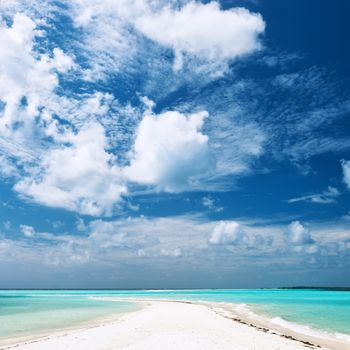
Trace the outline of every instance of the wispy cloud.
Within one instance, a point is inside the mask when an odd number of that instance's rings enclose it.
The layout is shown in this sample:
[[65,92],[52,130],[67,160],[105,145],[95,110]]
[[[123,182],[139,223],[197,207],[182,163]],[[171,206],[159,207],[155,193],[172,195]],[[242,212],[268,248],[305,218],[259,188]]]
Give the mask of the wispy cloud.
[[217,201],[213,198],[210,196],[205,196],[201,198],[202,204],[202,205],[209,210],[215,212],[220,212],[224,210],[224,207],[220,206],[217,205]]
[[341,162],[343,173],[343,180],[347,187],[350,188],[350,161],[342,160]]
[[320,204],[331,204],[336,203],[336,199],[339,195],[340,197],[340,192],[335,188],[331,186],[329,186],[327,190],[323,191],[322,193],[316,194],[307,195],[299,197],[293,198],[287,200],[288,203],[305,202],[315,203]]

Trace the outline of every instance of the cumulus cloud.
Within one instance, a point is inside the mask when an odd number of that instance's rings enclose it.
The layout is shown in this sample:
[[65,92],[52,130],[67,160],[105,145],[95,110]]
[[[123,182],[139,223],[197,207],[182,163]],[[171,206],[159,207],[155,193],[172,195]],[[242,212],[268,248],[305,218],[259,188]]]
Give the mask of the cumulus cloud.
[[340,194],[340,193],[335,187],[329,186],[327,190],[322,192],[322,193],[303,196],[295,198],[292,198],[287,201],[289,203],[303,202],[308,202],[320,204],[327,204],[336,203],[336,199]]
[[344,182],[350,190],[350,161],[342,160],[341,162],[343,173],[343,178]]
[[201,132],[204,120],[208,116],[207,112],[198,112],[187,116],[178,112],[172,111],[163,113],[159,115],[146,115],[141,122],[137,130],[135,141],[131,157],[130,166],[125,169],[126,177],[130,180],[142,184],[153,185],[160,189],[170,192],[179,192],[188,189],[197,179],[208,171],[212,164],[208,143],[208,137]]
[[260,48],[258,37],[264,30],[265,24],[261,16],[242,8],[235,8],[227,10],[221,10],[218,2],[215,1],[205,4],[193,1],[178,9],[171,8],[170,6],[162,8],[160,11],[147,13],[135,20],[136,27],[146,36],[160,44],[174,50],[175,56],[174,69],[180,69],[182,65],[182,54],[188,54],[211,61],[233,59],[245,54],[250,53]]
[[35,168],[30,175],[17,183],[15,187],[16,191],[36,202],[49,206],[58,207],[76,211],[82,214],[96,215],[111,214],[114,204],[120,200],[121,195],[125,193],[126,189],[121,180],[120,170],[114,163],[114,157],[105,151],[106,141],[103,127],[98,123],[87,125],[76,134],[72,134],[68,139],[70,145],[61,147],[48,152],[43,158],[38,172]]
[[284,234],[285,236],[285,240],[289,243],[293,245],[301,245],[312,244],[315,242],[314,241],[311,237],[309,229],[304,226],[298,221],[294,221],[289,224]]
[[214,229],[209,240],[209,244],[224,245],[229,245],[227,244],[237,245],[244,244],[248,242],[248,237],[246,233],[238,222],[234,221],[221,221]]

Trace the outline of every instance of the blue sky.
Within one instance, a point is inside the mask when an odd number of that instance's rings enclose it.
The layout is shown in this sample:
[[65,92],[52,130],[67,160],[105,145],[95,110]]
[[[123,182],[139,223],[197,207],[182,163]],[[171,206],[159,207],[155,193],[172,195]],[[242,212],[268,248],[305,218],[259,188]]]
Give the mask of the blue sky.
[[0,288],[99,288],[266,287],[293,285],[350,285],[350,105],[349,26],[346,15],[350,9],[347,1],[260,1],[114,0],[38,1],[4,0],[0,7]]

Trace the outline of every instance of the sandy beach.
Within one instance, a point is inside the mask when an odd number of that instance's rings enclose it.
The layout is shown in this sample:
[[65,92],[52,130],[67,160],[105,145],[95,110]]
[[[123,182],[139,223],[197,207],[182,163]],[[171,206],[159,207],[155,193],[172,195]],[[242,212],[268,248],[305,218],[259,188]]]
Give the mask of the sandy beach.
[[57,333],[43,337],[0,347],[2,349],[35,350],[60,349],[109,350],[113,349],[146,350],[153,349],[186,350],[203,349],[213,350],[217,349],[254,350],[299,350],[309,348],[324,348],[346,350],[346,345],[339,342],[323,342],[326,346],[322,346],[318,343],[313,343],[314,339],[299,338],[257,325],[250,324],[246,321],[232,317],[225,313],[224,308],[220,311],[214,307],[193,303],[170,301],[143,301],[144,307],[139,310],[122,315],[115,320],[80,329]]

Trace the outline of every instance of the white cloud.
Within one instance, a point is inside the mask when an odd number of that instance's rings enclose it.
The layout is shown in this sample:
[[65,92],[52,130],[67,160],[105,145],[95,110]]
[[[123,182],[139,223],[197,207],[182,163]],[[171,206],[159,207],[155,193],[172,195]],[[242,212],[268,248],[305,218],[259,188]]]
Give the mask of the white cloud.
[[53,54],[52,67],[56,69],[59,73],[65,73],[67,72],[74,67],[74,62],[72,58],[64,53],[60,48],[54,48],[53,50]]
[[55,48],[51,57],[46,54],[39,54],[33,51],[34,39],[39,33],[36,29],[35,23],[26,15],[17,13],[14,17],[12,26],[8,27],[5,23],[0,23],[0,100],[5,103],[5,109],[1,112],[0,125],[0,135],[13,137],[15,133],[14,126],[17,123],[23,126],[20,130],[27,133],[31,130],[34,119],[38,114],[40,106],[44,106],[58,84],[57,72],[64,73],[74,66],[72,58],[64,54],[62,50]]
[[[237,178],[252,171],[257,159],[266,151],[269,141],[269,135],[257,123],[246,121],[249,117],[249,113],[240,109],[234,101],[227,102],[226,92],[222,91],[219,93],[209,93],[201,97],[201,102],[211,108],[216,105],[215,109],[210,110],[210,114],[214,116],[208,119],[206,126],[210,140],[210,146],[214,154],[216,161],[216,168],[211,179],[208,179],[207,188],[212,188],[221,190],[231,186]],[[230,177],[229,181],[225,183],[228,177]]]
[[146,96],[142,96],[140,99],[141,102],[145,105],[146,109],[145,113],[147,114],[151,114],[153,113],[153,109],[155,106],[155,102],[151,100]]
[[221,221],[214,229],[209,240],[209,244],[225,245],[229,244],[238,245],[243,244],[248,242],[248,237],[246,233],[237,221]]
[[48,206],[59,207],[85,214],[94,215],[110,215],[114,204],[120,200],[121,195],[125,193],[126,189],[122,182],[119,168],[115,165],[113,156],[105,151],[106,142],[103,127],[96,123],[87,125],[76,134],[71,135],[68,139],[70,146],[65,146],[48,152],[43,158],[38,172],[35,168],[30,175],[16,184],[15,190],[37,202]]
[[342,160],[341,162],[343,173],[343,178],[344,182],[350,190],[350,161]]
[[[71,38],[68,46],[71,57],[58,47],[45,51],[45,46],[38,45],[48,32],[58,30],[53,26],[49,27],[44,19],[50,17],[48,3],[42,6],[33,1],[22,4],[18,9],[27,14],[15,14],[11,26],[2,21],[0,25],[0,87],[0,98],[3,103],[0,113],[0,151],[4,152],[2,175],[13,178],[17,183],[14,188],[24,196],[45,205],[73,210],[86,214],[97,215],[109,214],[126,189],[127,181],[153,186],[158,190],[177,192],[199,188],[206,176],[213,178],[215,168],[208,138],[202,130],[206,112],[185,115],[177,111],[145,116],[136,132],[135,145],[129,144],[142,111],[142,107],[136,116],[124,120],[114,95],[93,90],[86,93],[66,92],[60,84],[61,78],[73,68],[77,68],[74,84],[78,84],[85,71],[72,58],[84,57],[91,66],[101,64],[105,73],[112,67],[126,67],[124,64],[138,50],[146,51],[143,38],[131,28],[142,18],[162,16],[167,10],[175,18],[174,23],[191,14],[199,21],[211,12],[221,18],[260,17],[243,10],[222,11],[216,3],[207,4],[191,3],[175,11],[176,2],[120,1],[108,0],[101,2],[90,0],[79,0],[69,5],[70,13],[77,18],[76,26],[80,26],[79,39],[90,43],[84,48]],[[87,133],[83,125],[96,125],[96,120],[103,124],[107,133],[103,142],[109,146],[101,145],[98,131],[97,140],[84,144],[78,142],[78,136]],[[180,50],[202,58],[215,50],[215,44],[221,49],[222,43],[214,38],[209,38],[208,48],[184,48]],[[165,50],[155,45],[156,49],[149,59],[167,66],[166,72],[172,74],[171,63],[159,56]],[[94,155],[84,156],[84,149],[91,149],[95,141],[97,149],[96,171],[91,171]],[[197,39],[204,40],[203,25],[197,32],[190,28],[191,46]],[[119,164],[125,164],[130,159],[130,165],[123,171],[115,166],[113,152],[118,153]],[[150,115],[155,103],[146,98],[142,98]],[[212,56],[221,59],[231,58],[230,54],[219,52]],[[16,12],[16,6],[3,6],[11,9],[11,16]],[[125,152],[131,148],[130,158],[125,159]],[[84,180],[91,184],[92,190],[83,185]],[[139,60],[132,59],[132,64],[139,66]],[[81,183],[77,179],[75,173],[80,173]],[[99,80],[99,75],[93,75],[92,80]],[[126,61],[119,55],[125,51]],[[77,136],[72,135],[73,130],[78,130]],[[69,170],[60,173],[59,168]],[[119,144],[124,148],[120,153]],[[106,153],[106,148],[114,150]],[[26,177],[18,180],[26,172]],[[183,36],[179,43],[183,45]]]
[[216,212],[220,212],[225,209],[216,205],[216,200],[213,198],[209,196],[206,196],[202,197],[202,205],[206,208],[212,211]]
[[78,218],[75,224],[76,227],[78,231],[82,231],[81,232],[86,230],[87,228],[87,227],[83,219],[82,218]]
[[17,5],[18,1],[19,0],[2,0],[0,4],[0,9],[2,10],[6,10],[8,8],[12,7],[13,5]]
[[27,237],[33,237],[35,235],[35,231],[33,227],[26,225],[20,225],[20,229],[24,236]]
[[313,194],[290,199],[287,201],[288,203],[303,202],[303,201],[308,202],[320,204],[327,204],[336,203],[336,199],[340,194],[340,192],[335,188],[331,186],[329,186],[327,190],[319,194]]
[[140,217],[111,221],[99,220],[95,220],[90,223],[87,228],[87,232],[89,232],[89,241],[94,243],[91,245],[96,249],[106,248],[103,253],[107,254],[107,249],[110,251],[114,249],[127,249],[131,254],[135,254],[141,257],[154,258],[160,258],[164,256],[174,257],[183,256],[185,252],[194,251],[207,247],[206,238],[208,234],[212,229],[214,223],[205,221],[201,218],[189,216],[180,216],[164,218],[161,217],[149,218],[141,216]]
[[177,248],[172,249],[168,249],[162,248],[160,252],[162,254],[160,255],[166,256],[175,257],[179,257],[183,254],[182,253],[181,249]]
[[[244,275],[249,268],[264,268],[270,266],[286,266],[286,270],[306,263],[311,256],[315,258],[318,267],[329,266],[330,261],[349,262],[350,233],[342,225],[325,227],[323,223],[313,227],[315,244],[303,245],[291,244],[283,239],[283,226],[260,223],[250,224],[241,220],[248,239],[239,232],[237,221],[223,221],[227,224],[234,222],[233,228],[229,229],[216,221],[210,221],[202,216],[189,216],[162,217],[143,217],[114,220],[95,220],[85,225],[79,235],[42,232],[33,228],[34,234],[33,239],[4,236],[0,238],[0,260],[4,267],[8,263],[20,268],[30,263],[32,267],[37,266],[40,272],[47,271],[51,274],[62,273],[72,276],[80,276],[83,270],[85,277],[97,275],[103,270],[109,275],[118,276],[118,281],[123,275],[130,278],[130,271],[134,274],[138,271],[144,276],[147,270],[149,276],[157,275],[161,273],[182,276],[184,272],[191,271],[195,277],[201,272],[205,282],[210,274],[216,276],[234,270]],[[236,238],[232,238],[232,232],[229,239],[224,239],[222,246],[210,245],[207,239],[219,225],[223,231],[236,232]],[[113,278],[102,276],[103,281],[116,282]],[[264,241],[271,234],[275,237],[271,243]],[[177,260],[169,269],[169,259]],[[48,268],[47,265],[53,265],[60,268]]]
[[294,221],[290,223],[285,232],[285,238],[287,242],[293,245],[300,245],[311,244],[315,241],[311,238],[309,229],[305,227],[298,221]]
[[210,209],[213,209],[215,206],[215,200],[212,198],[208,196],[207,197],[203,197],[202,200],[202,204],[205,208],[206,207]]
[[0,154],[0,165],[1,163],[0,172],[0,176],[6,177],[10,177],[15,175],[16,174],[16,170],[15,166],[11,163],[9,159],[3,155]]
[[80,48],[89,58],[89,67],[85,72],[85,79],[91,81],[102,80],[109,77],[111,71],[116,72],[120,72],[131,64],[136,56],[138,45],[134,35],[131,30],[132,24],[132,19],[139,13],[146,11],[146,7],[148,1],[138,0],[106,0],[102,1],[90,0],[77,0],[69,3],[70,10],[69,13],[76,27],[80,27],[82,34],[80,40],[82,44]]
[[[82,29],[84,44],[82,48],[92,58],[90,68],[86,72],[87,80],[107,78],[109,70],[122,71],[133,67],[134,63],[138,64],[140,55],[146,60],[151,57],[164,66],[165,62],[148,51],[149,44],[139,38],[141,34],[161,45],[160,49],[164,47],[173,49],[176,55],[173,67],[177,69],[181,68],[184,55],[190,55],[188,62],[192,72],[198,69],[198,65],[214,78],[220,76],[227,68],[226,61],[248,53],[260,48],[258,37],[264,30],[265,24],[260,15],[252,13],[242,8],[236,8],[222,11],[218,2],[214,1],[208,4],[193,1],[161,0],[106,0],[102,1],[88,0],[76,0],[70,4],[70,14],[75,25]],[[192,66],[191,60],[197,61]]]
[[174,64],[175,69],[181,68],[182,64],[182,54],[187,53],[211,61],[233,59],[245,54],[250,53],[260,48],[258,37],[264,30],[265,24],[260,14],[251,13],[247,10],[242,8],[235,8],[227,10],[221,10],[218,2],[214,1],[207,4],[203,4],[199,2],[192,1],[179,9],[174,9],[169,6],[162,8],[162,11],[146,13],[135,20],[136,26],[143,34],[162,45],[173,49],[176,57]]
[[[59,47],[45,54],[35,51],[35,40],[41,33],[37,31],[35,22],[23,14],[15,14],[12,26],[7,26],[4,22],[0,25],[0,99],[4,104],[0,112],[0,148],[3,167],[0,175],[14,178],[17,182],[14,188],[25,197],[44,205],[78,211],[83,214],[100,215],[109,215],[114,205],[126,191],[113,155],[105,151],[108,141],[104,134],[104,129],[95,121],[99,116],[107,113],[113,97],[109,94],[95,93],[72,97],[56,94],[56,89],[59,85],[59,74],[64,74],[76,66],[72,57],[67,55]],[[56,116],[69,123],[61,123],[52,116]],[[16,162],[21,166],[21,170],[15,168]],[[73,129],[80,131],[73,135]],[[27,175],[24,179],[22,169]]]
[[40,18],[36,22],[44,21],[43,18],[47,16],[54,11],[56,11],[60,8],[57,2],[53,2],[52,0],[41,0],[40,2],[36,0],[25,0],[27,1],[19,0],[1,0],[0,5],[1,15],[6,16],[11,16],[16,13],[22,13],[34,18]]
[[208,137],[201,132],[204,121],[208,114],[205,112],[194,113],[187,116],[178,112],[171,111],[163,113],[159,115],[146,115],[141,122],[137,130],[135,142],[131,157],[130,166],[125,169],[125,174],[129,180],[143,184],[153,185],[160,189],[170,192],[179,192],[188,189],[201,176],[207,172],[212,164],[208,144]]

